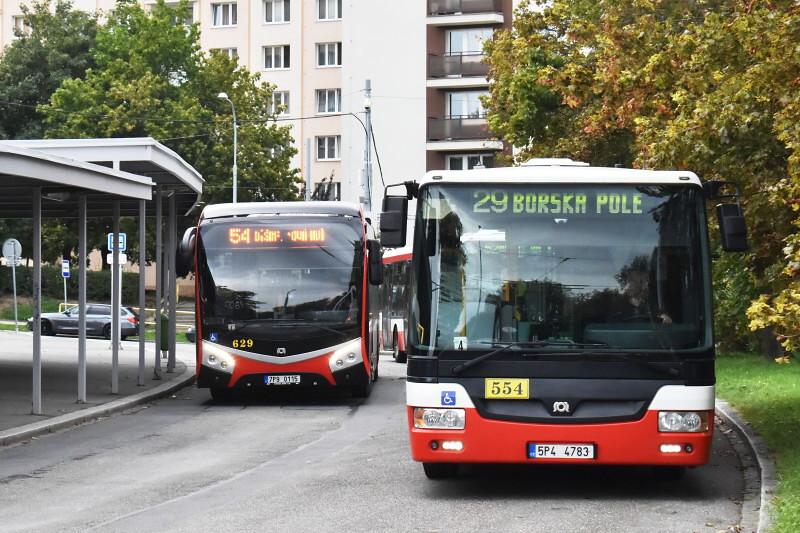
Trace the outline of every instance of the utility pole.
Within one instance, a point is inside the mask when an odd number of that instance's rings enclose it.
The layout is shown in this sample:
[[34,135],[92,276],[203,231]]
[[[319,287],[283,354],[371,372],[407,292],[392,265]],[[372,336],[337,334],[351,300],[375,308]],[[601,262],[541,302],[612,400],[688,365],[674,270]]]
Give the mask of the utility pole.
[[366,213],[371,213],[372,209],[372,135],[371,112],[371,79],[365,80],[365,96],[364,105],[366,133],[364,157],[364,168],[362,172],[361,195],[361,202]]
[[237,153],[238,152],[237,139],[237,133],[238,125],[236,117],[236,110],[233,102],[225,92],[220,92],[218,98],[228,101],[230,103],[232,111],[233,127],[233,164],[232,168],[233,186],[233,191],[232,202],[237,204],[238,178]]

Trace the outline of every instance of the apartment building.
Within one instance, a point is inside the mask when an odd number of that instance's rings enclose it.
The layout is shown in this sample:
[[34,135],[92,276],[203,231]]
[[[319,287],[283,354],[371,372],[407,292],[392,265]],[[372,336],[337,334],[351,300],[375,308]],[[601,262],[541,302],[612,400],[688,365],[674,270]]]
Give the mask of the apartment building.
[[[483,61],[482,42],[498,28],[511,26],[515,0],[198,0],[192,2],[192,21],[200,24],[202,49],[226,53],[276,87],[273,103],[281,121],[291,124],[298,152],[294,164],[317,185],[324,179],[341,200],[356,201],[364,194],[361,185],[365,136],[363,125],[365,104],[371,106],[377,156],[373,156],[372,204],[378,210],[384,185],[416,178],[427,170],[472,168],[476,165],[492,166],[503,144],[490,136],[479,95],[488,93],[487,66]],[[14,26],[23,27],[17,0],[1,0],[0,44],[12,41]],[[79,10],[113,10],[114,0],[74,0]],[[371,80],[372,96],[365,102],[365,80]],[[146,6],[155,1],[142,0]]]

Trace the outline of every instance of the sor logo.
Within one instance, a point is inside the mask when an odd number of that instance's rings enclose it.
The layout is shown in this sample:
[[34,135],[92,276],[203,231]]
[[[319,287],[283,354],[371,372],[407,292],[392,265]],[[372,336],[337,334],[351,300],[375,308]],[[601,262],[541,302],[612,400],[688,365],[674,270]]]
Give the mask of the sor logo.
[[557,401],[553,403],[552,410],[553,414],[570,414],[570,404],[565,401]]
[[286,348],[284,347],[278,347],[276,351],[276,355],[279,356],[285,356],[286,354]]

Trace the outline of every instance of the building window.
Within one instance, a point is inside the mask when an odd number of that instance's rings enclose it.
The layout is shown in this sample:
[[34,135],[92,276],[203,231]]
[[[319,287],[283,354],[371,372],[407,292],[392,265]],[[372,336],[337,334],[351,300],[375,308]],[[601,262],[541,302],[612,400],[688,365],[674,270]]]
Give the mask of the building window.
[[322,67],[333,67],[342,65],[342,42],[333,42],[331,43],[317,43],[317,66]]
[[20,15],[21,16],[13,16],[13,28],[15,36],[19,35],[23,35],[30,34],[32,28],[24,21],[24,16]]
[[334,20],[341,19],[342,15],[342,0],[317,0],[318,14],[318,20]]
[[233,60],[236,60],[238,57],[238,50],[235,46],[230,48],[212,48],[211,51],[213,53],[219,53],[224,55],[228,57]]
[[451,155],[447,157],[447,170],[470,170],[478,166],[482,166],[486,168],[493,168],[494,166],[495,154],[467,154],[465,155]]
[[264,47],[264,69],[286,69],[290,68],[290,49],[289,45],[281,45],[279,46],[270,46]]
[[[194,2],[190,2],[188,6],[188,13],[185,19],[180,20],[176,17],[173,17],[173,21],[176,25],[181,24],[187,26],[191,26],[194,22]],[[177,2],[166,2],[165,5],[173,10],[177,10],[181,5]]]
[[445,51],[447,55],[463,55],[482,54],[483,50],[484,42],[492,38],[493,32],[493,28],[465,28],[449,30],[446,33]]
[[450,92],[446,93],[446,114],[447,118],[484,118],[486,113],[479,97],[490,94],[486,91],[460,91],[458,92]]
[[316,89],[317,113],[337,113],[341,112],[341,89]]
[[265,23],[281,23],[290,21],[290,0],[264,0]]
[[233,26],[237,25],[237,3],[211,3],[212,13],[212,27],[218,27]]
[[320,136],[316,137],[317,145],[317,161],[332,161],[340,159],[340,151],[341,135],[336,135],[334,136]]
[[270,113],[274,115],[279,115],[286,116],[290,114],[289,107],[289,91],[274,91],[272,97],[270,104]]

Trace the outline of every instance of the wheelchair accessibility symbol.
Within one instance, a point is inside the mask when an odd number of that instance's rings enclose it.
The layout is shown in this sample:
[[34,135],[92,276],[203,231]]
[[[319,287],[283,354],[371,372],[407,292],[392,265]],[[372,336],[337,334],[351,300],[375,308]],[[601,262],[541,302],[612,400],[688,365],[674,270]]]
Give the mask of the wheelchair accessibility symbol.
[[209,336],[209,340],[212,342],[218,342],[219,335],[215,332],[211,332]]
[[441,391],[441,405],[446,406],[452,406],[456,405],[456,391]]

